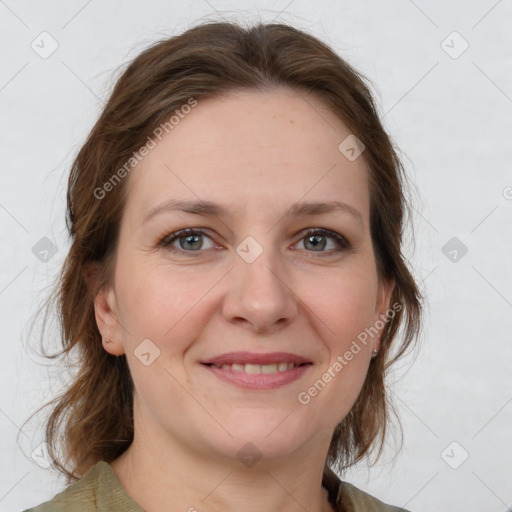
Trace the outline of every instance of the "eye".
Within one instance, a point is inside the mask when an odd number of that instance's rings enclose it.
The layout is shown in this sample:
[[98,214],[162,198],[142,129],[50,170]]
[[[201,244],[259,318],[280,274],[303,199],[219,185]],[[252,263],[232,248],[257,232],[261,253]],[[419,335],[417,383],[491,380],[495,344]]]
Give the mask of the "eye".
[[[304,247],[313,250],[308,252],[326,252],[330,253],[334,252],[338,252],[351,249],[351,246],[347,239],[338,233],[328,230],[320,228],[308,230],[306,233],[303,233],[303,237],[300,242],[303,242]],[[328,238],[333,241],[334,248],[330,251],[323,251],[328,244]]]
[[[194,229],[189,228],[172,233],[163,238],[159,243],[159,245],[168,249],[174,252],[199,252],[203,249],[210,249],[214,247],[213,240],[208,236],[204,230],[198,228]],[[203,241],[206,236],[212,243],[209,246],[205,247]],[[174,246],[173,244],[178,241],[179,247]]]
[[[209,235],[201,228],[187,228],[167,235],[157,244],[173,252],[181,253],[188,252],[188,253],[199,252],[203,249],[211,249],[216,247],[215,243]],[[310,229],[302,233],[303,236],[300,241],[308,252],[313,252],[330,254],[352,249],[351,246],[345,237],[335,232],[321,228]],[[329,239],[331,240],[332,250],[324,250],[329,244]],[[204,239],[208,239],[211,242],[205,246]],[[175,245],[178,243],[179,247]]]

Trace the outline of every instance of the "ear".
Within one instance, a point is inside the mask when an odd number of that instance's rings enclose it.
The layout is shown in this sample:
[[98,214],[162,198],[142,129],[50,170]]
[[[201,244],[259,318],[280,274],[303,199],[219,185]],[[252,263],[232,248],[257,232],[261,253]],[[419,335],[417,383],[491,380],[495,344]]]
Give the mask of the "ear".
[[[111,354],[116,356],[125,354],[121,336],[121,329],[118,317],[118,313],[114,290],[106,285],[97,290],[97,268],[89,265],[84,271],[84,278],[87,284],[89,290],[93,297],[93,302],[96,322],[101,335],[104,349]],[[109,344],[105,340],[110,340]]]
[[393,291],[395,287],[395,280],[379,280],[378,291],[375,308],[375,313],[374,324],[378,322],[378,325],[383,324],[381,329],[379,329],[379,335],[375,337],[373,349],[376,350],[380,350],[380,341],[383,328],[388,321],[389,315],[385,315],[390,311],[391,305],[391,299]]

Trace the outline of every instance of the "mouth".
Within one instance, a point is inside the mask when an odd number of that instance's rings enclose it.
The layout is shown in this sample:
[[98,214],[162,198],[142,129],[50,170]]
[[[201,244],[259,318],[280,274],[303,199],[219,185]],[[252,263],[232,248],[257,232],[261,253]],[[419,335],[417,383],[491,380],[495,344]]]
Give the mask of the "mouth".
[[202,363],[208,366],[224,370],[229,370],[235,372],[242,372],[254,375],[260,374],[271,375],[280,372],[285,372],[294,368],[301,367],[313,363],[308,363],[296,364],[292,362],[278,362],[274,363],[261,365],[255,364],[241,364],[237,363],[231,364],[224,364]]
[[221,380],[240,388],[256,390],[273,389],[286,385],[302,377],[313,363],[298,355],[289,353],[275,353],[259,354],[243,352],[236,352],[222,355],[201,363],[210,373]]

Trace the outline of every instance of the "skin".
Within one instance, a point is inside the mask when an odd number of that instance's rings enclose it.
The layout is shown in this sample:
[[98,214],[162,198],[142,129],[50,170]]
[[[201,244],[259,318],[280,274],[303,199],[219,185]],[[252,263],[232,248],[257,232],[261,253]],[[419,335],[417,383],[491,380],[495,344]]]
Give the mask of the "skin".
[[[322,482],[322,471],[334,428],[350,410],[363,385],[373,350],[379,348],[378,334],[305,406],[296,397],[319,379],[365,328],[372,326],[389,307],[393,283],[379,282],[369,226],[369,195],[364,157],[349,162],[337,147],[351,132],[317,97],[283,88],[264,93],[239,92],[215,99],[199,99],[197,106],[149,153],[128,178],[129,192],[121,226],[113,286],[101,290],[95,298],[96,320],[103,338],[113,340],[103,348],[114,355],[126,354],[134,385],[135,438],[128,450],[111,464],[123,487],[142,508],[155,512],[172,510],[249,511],[332,511]],[[274,390],[242,390],[213,376],[199,361],[230,351],[266,352],[283,351],[302,355],[314,363],[300,379]],[[226,206],[230,213],[225,217],[168,211],[141,222],[150,209],[170,199],[195,200],[199,198]],[[310,202],[343,201],[358,210],[362,219],[337,211],[300,218],[285,218],[285,211],[298,200]],[[325,228],[345,236],[351,248],[336,250],[335,238],[319,236],[320,248],[314,249],[304,229]],[[171,244],[179,253],[158,244],[163,237],[184,228],[203,228],[208,232],[194,245],[185,235]],[[263,253],[250,264],[237,254],[236,247],[249,235],[263,247]],[[150,339],[161,353],[149,366],[144,365],[133,352],[143,339]],[[250,440],[263,457],[250,469],[238,460],[236,453]]]

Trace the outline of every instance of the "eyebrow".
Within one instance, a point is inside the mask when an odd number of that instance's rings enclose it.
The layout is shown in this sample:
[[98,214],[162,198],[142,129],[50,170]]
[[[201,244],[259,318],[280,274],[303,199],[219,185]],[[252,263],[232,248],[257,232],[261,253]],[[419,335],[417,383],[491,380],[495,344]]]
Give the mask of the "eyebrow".
[[[200,200],[196,201],[173,200],[169,200],[152,208],[143,216],[142,224],[146,223],[152,218],[162,213],[172,211],[181,211],[187,213],[206,216],[229,217],[230,213],[228,208],[212,202]],[[326,202],[298,202],[293,204],[285,214],[285,217],[296,218],[306,216],[320,215],[337,211],[350,215],[364,225],[363,217],[359,211],[354,207],[346,203],[339,201],[330,201]]]

